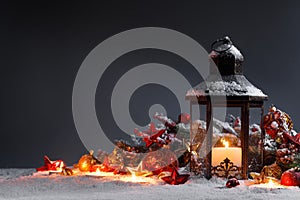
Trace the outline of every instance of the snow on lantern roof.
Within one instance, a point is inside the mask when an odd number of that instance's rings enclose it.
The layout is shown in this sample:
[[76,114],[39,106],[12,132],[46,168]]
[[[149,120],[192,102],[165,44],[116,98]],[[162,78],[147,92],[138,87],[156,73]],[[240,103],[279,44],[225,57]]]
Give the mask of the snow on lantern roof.
[[241,99],[251,101],[260,101],[267,100],[268,96],[259,89],[249,82],[243,74],[242,67],[242,63],[244,60],[244,58],[240,52],[232,43],[229,37],[227,36],[223,38],[216,41],[212,45],[212,51],[209,56],[210,60],[210,74],[205,80],[197,86],[187,91],[186,96],[186,100],[191,100],[195,98],[204,98],[208,96],[223,96],[230,97],[233,99]]

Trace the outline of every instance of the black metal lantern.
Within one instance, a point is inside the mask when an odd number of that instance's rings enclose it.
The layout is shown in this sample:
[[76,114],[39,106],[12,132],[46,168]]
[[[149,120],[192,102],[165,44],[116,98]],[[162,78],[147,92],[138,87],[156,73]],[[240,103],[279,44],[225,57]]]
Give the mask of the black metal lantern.
[[[226,171],[223,175],[228,176],[230,170],[240,170],[241,178],[246,179],[248,175],[249,166],[251,162],[249,158],[249,116],[251,108],[258,108],[261,110],[260,125],[263,114],[263,107],[264,101],[268,99],[268,96],[249,82],[243,74],[242,65],[244,58],[240,52],[232,43],[229,37],[225,37],[216,41],[212,45],[212,50],[209,56],[211,62],[210,69],[210,73],[203,83],[201,83],[196,87],[188,91],[186,95],[186,100],[190,101],[190,113],[193,114],[193,105],[204,105],[206,108],[206,134],[207,134],[205,143],[207,152],[206,154],[204,166],[205,170],[204,174],[209,179],[217,168],[217,167],[222,168]],[[227,158],[218,166],[212,166],[212,147],[213,127],[210,125],[213,119],[214,107],[235,107],[240,109],[241,115],[241,127],[239,137],[241,144],[241,166],[237,167]],[[261,159],[253,161],[263,164],[263,143],[259,142],[261,153]],[[264,139],[263,127],[261,131],[260,141]],[[191,149],[193,144],[194,145],[191,138]],[[191,165],[191,170],[193,170],[193,166]]]

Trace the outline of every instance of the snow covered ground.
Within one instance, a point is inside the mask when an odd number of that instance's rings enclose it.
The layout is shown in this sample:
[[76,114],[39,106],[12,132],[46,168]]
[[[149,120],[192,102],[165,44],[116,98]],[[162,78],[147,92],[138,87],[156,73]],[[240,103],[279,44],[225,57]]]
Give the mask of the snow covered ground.
[[98,178],[82,176],[69,177],[53,175],[49,176],[31,176],[36,171],[33,169],[0,169],[0,199],[40,200],[45,199],[68,199],[72,200],[81,199],[87,199],[91,200],[96,199],[110,199],[131,200],[140,199],[144,200],[153,199],[157,200],[161,199],[165,200],[176,199],[203,199],[238,200],[242,199],[253,200],[277,200],[295,200],[300,199],[300,188],[294,187],[287,189],[275,189],[253,188],[243,185],[229,189],[224,187],[225,181],[220,179],[214,178],[210,180],[203,179],[190,179],[186,184],[174,186],[165,184],[160,180],[156,179],[153,184],[145,184],[126,182],[129,177],[117,176]]

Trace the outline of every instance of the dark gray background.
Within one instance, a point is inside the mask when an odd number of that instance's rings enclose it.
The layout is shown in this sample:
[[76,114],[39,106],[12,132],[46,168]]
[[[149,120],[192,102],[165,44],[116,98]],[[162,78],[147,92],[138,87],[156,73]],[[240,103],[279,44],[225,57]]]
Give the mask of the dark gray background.
[[[0,11],[1,70],[1,112],[0,167],[37,167],[42,164],[42,156],[46,154],[53,158],[62,158],[69,164],[73,164],[86,151],[78,137],[72,118],[72,88],[77,71],[85,57],[94,47],[107,38],[122,31],[133,28],[149,26],[164,27],[176,30],[188,35],[200,43],[209,51],[210,43],[216,39],[225,35],[229,35],[245,56],[244,73],[249,80],[270,96],[266,108],[272,103],[291,115],[294,121],[296,130],[300,128],[300,118],[298,78],[300,63],[300,29],[299,25],[300,13],[300,1],[294,1],[189,1],[172,1],[122,1],[108,4],[100,1],[92,2],[59,2],[51,1],[47,3],[23,1],[1,1]],[[186,74],[192,74],[184,61],[171,56],[164,52],[151,51],[142,53],[138,51],[136,56],[124,56],[118,62],[119,68],[106,73],[108,79],[118,73],[122,66],[145,62],[150,58],[161,60],[161,62],[186,67]],[[154,86],[158,94],[152,96],[156,98],[167,94],[172,99],[172,94]],[[136,93],[133,101],[137,106],[142,99],[140,94]],[[191,75],[191,82],[195,84],[199,78]],[[142,111],[139,116],[146,116],[146,111]],[[97,101],[101,99],[101,94],[97,94]],[[114,123],[108,120],[106,124],[112,123],[111,128]],[[142,90],[149,89],[146,85]],[[117,132],[115,137],[121,136]],[[103,95],[105,99],[110,97]],[[101,111],[98,105],[97,110]],[[176,113],[176,108],[172,114]],[[146,123],[142,121],[137,123]]]

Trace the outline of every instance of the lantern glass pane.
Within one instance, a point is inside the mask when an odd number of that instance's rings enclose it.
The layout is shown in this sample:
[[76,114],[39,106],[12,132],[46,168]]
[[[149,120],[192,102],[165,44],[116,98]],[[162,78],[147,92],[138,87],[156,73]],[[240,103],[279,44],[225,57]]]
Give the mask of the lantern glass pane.
[[262,165],[263,146],[262,145],[262,134],[260,126],[261,120],[261,108],[252,108],[250,109],[250,113],[249,120],[250,118],[249,131],[249,159],[248,157],[249,171],[251,171],[260,172]]
[[192,105],[191,110],[192,115],[191,116],[191,120],[190,145],[191,158],[190,165],[191,170],[195,175],[204,176],[204,167],[205,163],[204,161],[207,154],[206,147],[206,128],[205,124],[206,118],[206,108],[204,105],[200,105],[196,104],[197,105]]
[[240,107],[227,107],[226,110],[226,116],[221,116],[221,113],[225,113],[224,112],[223,108],[215,107],[217,108],[213,108],[214,127],[213,136],[213,146],[218,147],[224,147],[224,142],[228,142],[229,146],[234,147],[240,147],[241,145],[240,137],[241,125],[240,123],[241,109]]

